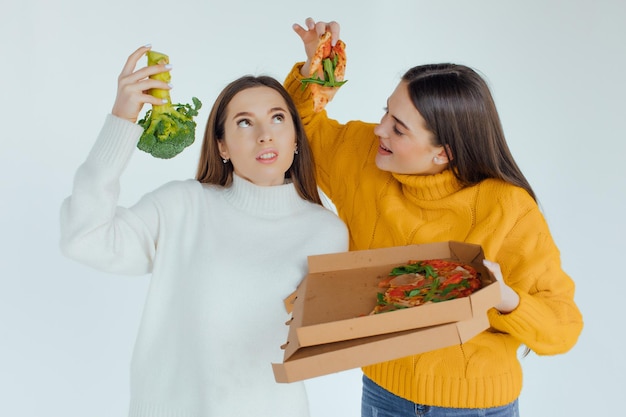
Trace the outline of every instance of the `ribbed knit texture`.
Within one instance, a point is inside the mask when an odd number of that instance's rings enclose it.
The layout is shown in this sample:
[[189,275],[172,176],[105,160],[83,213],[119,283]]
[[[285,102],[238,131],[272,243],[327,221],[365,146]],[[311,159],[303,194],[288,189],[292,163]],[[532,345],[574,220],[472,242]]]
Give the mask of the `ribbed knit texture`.
[[303,383],[277,384],[270,363],[283,361],[283,352],[279,347],[287,341],[288,317],[282,300],[293,292],[307,271],[307,255],[346,251],[348,243],[347,229],[336,215],[323,207],[301,199],[292,184],[260,188],[236,175],[230,188],[205,185],[193,180],[171,182],[146,195],[132,208],[116,207],[121,175],[133,152],[142,130],[133,124],[109,115],[93,148],[84,164],[77,171],[72,195],[65,200],[61,209],[61,248],[67,256],[99,269],[120,274],[152,274],[148,293],[131,363],[131,417],[222,417],[243,416],[308,417],[308,404]]
[[326,111],[314,114],[309,89],[301,89],[300,62],[286,78],[285,85],[297,104],[314,152],[320,185],[333,201],[339,214],[349,227],[351,249],[356,250],[453,240],[482,244],[486,258],[499,263],[506,281],[520,296],[519,308],[508,314],[499,314],[494,308],[488,311],[491,328],[463,344],[363,368],[364,373],[375,382],[398,396],[420,404],[460,408],[479,408],[505,405],[518,397],[522,387],[522,370],[516,354],[522,343],[539,354],[556,354],[566,352],[574,345],[582,329],[582,317],[574,301],[574,283],[561,267],[560,255],[538,206],[525,190],[498,180],[486,180],[475,186],[462,188],[450,171],[427,176],[393,174],[379,170],[374,163],[379,141],[373,132],[375,124],[354,121],[343,124],[328,118]]

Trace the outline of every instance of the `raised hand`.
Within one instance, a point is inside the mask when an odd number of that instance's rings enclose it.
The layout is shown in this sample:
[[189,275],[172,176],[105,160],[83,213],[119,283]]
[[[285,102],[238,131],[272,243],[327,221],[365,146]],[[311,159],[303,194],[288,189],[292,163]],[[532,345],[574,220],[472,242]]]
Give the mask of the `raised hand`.
[[310,17],[305,20],[306,29],[297,23],[292,26],[293,30],[296,32],[303,42],[307,59],[301,70],[301,74],[305,77],[309,75],[309,70],[310,64],[315,54],[320,36],[329,31],[332,37],[331,44],[333,47],[339,39],[340,31],[340,24],[334,21],[328,22],[316,22]]
[[150,48],[150,46],[144,46],[139,48],[129,56],[125,65],[118,78],[118,84],[117,95],[112,110],[112,114],[116,116],[130,121],[134,123],[137,119],[139,113],[145,103],[156,105],[164,104],[162,100],[149,94],[148,90],[155,88],[168,90],[172,87],[165,82],[148,78],[152,75],[172,70],[170,65],[157,65],[144,67],[136,71],[135,68],[139,60]]

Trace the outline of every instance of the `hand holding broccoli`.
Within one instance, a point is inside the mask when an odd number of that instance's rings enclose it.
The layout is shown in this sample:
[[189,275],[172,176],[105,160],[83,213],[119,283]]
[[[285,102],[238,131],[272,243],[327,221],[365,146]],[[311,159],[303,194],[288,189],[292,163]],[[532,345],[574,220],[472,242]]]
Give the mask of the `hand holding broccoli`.
[[[143,118],[136,123],[145,129],[136,147],[158,158],[167,159],[174,157],[194,142],[196,124],[193,118],[197,116],[202,104],[197,98],[192,97],[193,107],[189,104],[172,104],[169,92],[170,88],[169,58],[164,54],[152,51],[147,47],[143,47],[134,52],[129,58],[118,80],[118,93],[112,113],[117,116],[135,122],[144,103],[152,104],[152,109],[148,110]],[[145,52],[148,57],[148,66],[134,72],[135,67],[139,59]]]
[[138,115],[144,104],[158,105],[163,103],[163,99],[154,96],[147,93],[152,89],[159,89],[166,90],[171,88],[167,82],[151,77],[154,75],[165,71],[169,68],[164,65],[148,66],[135,71],[134,70],[139,60],[150,48],[149,45],[138,49],[130,55],[123,69],[118,78],[118,85],[117,96],[112,110],[112,114],[118,117],[128,120],[133,123],[137,122]]
[[[163,104],[154,105],[138,123],[145,130],[138,143],[138,148],[158,158],[168,159],[174,157],[194,142],[196,124],[192,117],[197,116],[202,104],[196,97],[192,97],[193,107],[189,104],[172,104],[168,89],[152,88],[150,94],[162,100]],[[147,51],[148,66],[169,64],[169,59],[167,55],[152,51]],[[162,72],[149,77],[169,83],[170,79],[170,72]]]

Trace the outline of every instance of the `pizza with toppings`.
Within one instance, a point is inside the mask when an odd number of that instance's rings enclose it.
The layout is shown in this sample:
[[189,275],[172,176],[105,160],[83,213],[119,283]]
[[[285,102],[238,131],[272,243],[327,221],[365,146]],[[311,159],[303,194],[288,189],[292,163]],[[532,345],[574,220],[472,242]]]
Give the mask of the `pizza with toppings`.
[[432,302],[439,302],[467,296],[481,288],[480,274],[470,265],[450,260],[432,259],[433,260],[410,261],[406,264],[392,269],[388,276],[379,282],[379,287],[387,289],[383,292],[378,293],[378,303],[371,314],[374,314],[417,306]]
[[331,32],[326,32],[320,37],[315,54],[311,61],[309,73],[309,78],[302,79],[303,86],[309,85],[314,103],[314,111],[318,112],[324,109],[327,103],[331,101],[338,88],[348,80],[344,80],[346,65],[345,43],[339,39],[333,47],[331,43]]

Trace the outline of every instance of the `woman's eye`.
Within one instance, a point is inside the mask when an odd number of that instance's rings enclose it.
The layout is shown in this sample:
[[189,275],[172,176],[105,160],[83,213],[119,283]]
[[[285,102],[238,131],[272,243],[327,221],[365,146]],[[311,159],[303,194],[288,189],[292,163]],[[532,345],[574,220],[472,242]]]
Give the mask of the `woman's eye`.
[[249,127],[250,125],[250,121],[247,119],[242,119],[238,121],[237,122],[237,126],[240,127]]
[[[397,135],[403,135],[403,133],[398,129],[396,124],[394,123],[392,126],[392,131]],[[383,120],[387,120],[389,116],[389,109],[386,105],[385,107],[383,107],[384,114],[383,116]]]
[[275,114],[272,119],[273,119],[273,121],[277,123],[281,123],[284,122],[285,118],[285,115],[281,113],[277,114]]

